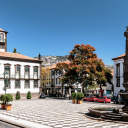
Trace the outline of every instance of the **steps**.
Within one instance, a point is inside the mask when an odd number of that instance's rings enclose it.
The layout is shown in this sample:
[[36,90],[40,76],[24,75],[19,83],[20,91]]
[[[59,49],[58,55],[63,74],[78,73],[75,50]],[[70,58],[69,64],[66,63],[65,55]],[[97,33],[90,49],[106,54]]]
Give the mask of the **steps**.
[[128,107],[126,107],[122,109],[124,111],[122,112],[128,113]]
[[115,113],[111,112],[113,113],[107,113],[103,115],[101,115],[101,118],[107,120],[111,120],[122,121],[122,113]]

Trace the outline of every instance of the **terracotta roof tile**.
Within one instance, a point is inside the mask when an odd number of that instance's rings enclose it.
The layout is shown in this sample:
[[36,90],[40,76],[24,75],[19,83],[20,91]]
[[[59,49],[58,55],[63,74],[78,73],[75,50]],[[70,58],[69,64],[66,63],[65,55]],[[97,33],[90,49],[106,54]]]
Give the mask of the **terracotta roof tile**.
[[113,60],[121,59],[126,55],[124,54],[121,55],[117,57],[112,59]]
[[0,31],[3,31],[5,30],[2,30],[0,27]]
[[55,69],[57,64],[60,63],[64,63],[69,64],[71,62],[67,61],[63,61],[65,62],[59,62],[50,67],[49,69]]
[[16,53],[4,52],[0,52],[0,57],[5,57],[14,58],[21,59],[34,60],[39,60],[31,57],[30,57],[20,54]]

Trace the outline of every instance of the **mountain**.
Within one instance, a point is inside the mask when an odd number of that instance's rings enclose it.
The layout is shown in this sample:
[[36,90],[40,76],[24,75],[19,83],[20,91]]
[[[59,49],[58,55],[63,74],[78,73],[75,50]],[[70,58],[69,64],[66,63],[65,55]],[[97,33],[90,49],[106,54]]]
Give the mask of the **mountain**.
[[[64,55],[66,56],[41,56],[41,60],[43,61],[42,66],[45,67],[50,67],[55,64],[59,62],[68,61],[67,57],[68,59],[68,55]],[[113,65],[105,65],[105,67],[111,70],[113,69]],[[36,56],[35,58],[37,58]]]
[[[43,61],[42,66],[45,67],[50,67],[55,64],[59,62],[67,61],[68,59],[67,60],[68,56],[69,55],[64,55],[66,56],[41,56],[41,60]],[[36,56],[35,58],[37,58]]]

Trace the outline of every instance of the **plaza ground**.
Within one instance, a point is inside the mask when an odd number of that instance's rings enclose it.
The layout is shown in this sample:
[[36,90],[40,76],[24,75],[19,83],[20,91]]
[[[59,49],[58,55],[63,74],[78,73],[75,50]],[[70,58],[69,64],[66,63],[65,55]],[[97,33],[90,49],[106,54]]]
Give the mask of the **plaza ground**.
[[[48,98],[44,99],[40,99],[36,98],[37,99],[25,100],[14,100],[12,103],[12,111],[0,110],[0,119],[3,120],[8,121],[11,123],[18,124],[22,126],[22,127],[39,128],[128,128],[128,125],[124,124],[109,122],[99,121],[90,119],[84,116],[84,113],[87,113],[89,107],[100,106],[115,106],[115,104],[106,103],[108,104],[101,103],[87,102],[83,102],[83,104],[72,104],[72,101],[70,100],[54,99]],[[120,107],[122,107],[122,105],[117,105]]]

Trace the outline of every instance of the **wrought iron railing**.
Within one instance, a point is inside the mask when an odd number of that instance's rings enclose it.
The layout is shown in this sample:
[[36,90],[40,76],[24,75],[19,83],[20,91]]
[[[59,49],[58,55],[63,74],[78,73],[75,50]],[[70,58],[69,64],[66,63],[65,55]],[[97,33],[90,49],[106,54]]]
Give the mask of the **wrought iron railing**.
[[[19,75],[21,76],[15,75],[5,75],[5,78],[12,79],[40,79],[40,76],[36,76],[30,75],[31,76]],[[2,73],[0,76],[0,79],[4,79],[4,75]]]

